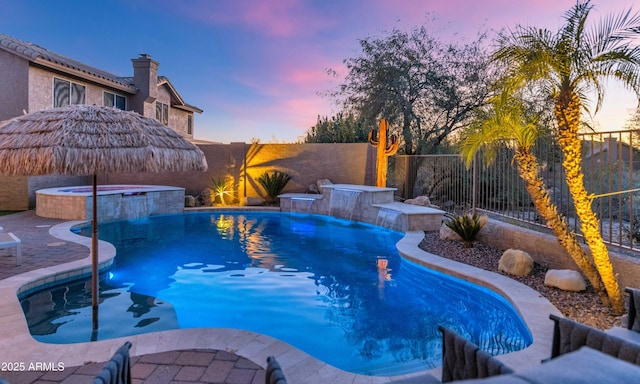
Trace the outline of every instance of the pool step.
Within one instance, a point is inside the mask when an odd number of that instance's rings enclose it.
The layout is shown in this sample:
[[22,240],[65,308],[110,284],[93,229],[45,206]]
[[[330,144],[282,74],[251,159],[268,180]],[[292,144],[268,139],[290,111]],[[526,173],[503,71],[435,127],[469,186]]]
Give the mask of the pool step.
[[[379,209],[376,224],[405,232],[412,231],[438,231],[441,227],[443,216],[445,212],[435,208],[420,206],[398,202],[389,202],[391,203],[373,204],[372,207]],[[393,219],[395,214],[397,223],[391,223],[387,226],[386,220]]]

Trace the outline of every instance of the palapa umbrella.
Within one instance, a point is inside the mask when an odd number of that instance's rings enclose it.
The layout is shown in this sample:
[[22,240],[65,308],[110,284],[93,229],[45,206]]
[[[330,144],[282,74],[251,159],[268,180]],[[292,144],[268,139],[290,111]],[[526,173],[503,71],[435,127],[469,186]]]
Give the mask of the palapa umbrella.
[[93,328],[97,329],[98,292],[97,179],[97,174],[114,173],[165,172],[180,171],[204,171],[208,168],[202,151],[173,130],[154,119],[144,117],[138,114],[109,107],[82,105],[72,105],[35,112],[0,122],[0,173],[10,175],[92,175],[93,199],[92,236],[92,290]]

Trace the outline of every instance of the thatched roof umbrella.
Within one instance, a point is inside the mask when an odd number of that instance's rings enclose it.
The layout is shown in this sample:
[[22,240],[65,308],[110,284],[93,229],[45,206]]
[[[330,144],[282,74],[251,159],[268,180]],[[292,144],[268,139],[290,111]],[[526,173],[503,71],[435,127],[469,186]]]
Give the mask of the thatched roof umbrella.
[[81,105],[73,105],[35,112],[0,122],[0,174],[15,175],[93,175],[92,258],[92,289],[93,327],[97,329],[98,286],[97,215],[97,175],[108,173],[130,173],[186,171],[205,171],[207,167],[206,160],[201,150],[171,129],[154,119],[147,118],[135,113],[108,107]]

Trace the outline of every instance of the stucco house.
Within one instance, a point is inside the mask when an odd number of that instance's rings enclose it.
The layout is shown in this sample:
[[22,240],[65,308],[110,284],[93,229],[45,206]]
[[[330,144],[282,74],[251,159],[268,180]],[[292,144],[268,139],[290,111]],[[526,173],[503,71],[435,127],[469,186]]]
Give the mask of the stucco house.
[[[202,113],[201,109],[185,102],[167,77],[158,75],[159,63],[146,54],[131,59],[133,76],[119,76],[63,56],[31,43],[0,33],[0,121],[8,119],[27,113],[73,104],[105,105],[136,112],[147,117],[156,118],[188,139],[194,140],[194,113]],[[53,175],[49,176],[0,176],[0,210],[22,210],[35,207],[35,191],[42,188],[70,185],[83,185],[88,183],[86,176],[78,177]]]
[[193,139],[194,133],[194,113],[202,113],[201,109],[185,102],[167,77],[158,75],[159,63],[145,53],[132,60],[133,76],[118,76],[55,53],[32,43],[22,41],[4,34],[0,34],[0,67],[2,74],[0,78],[0,120],[5,120],[26,113],[72,104],[105,105],[136,112],[147,117],[155,118],[177,131],[186,138]]

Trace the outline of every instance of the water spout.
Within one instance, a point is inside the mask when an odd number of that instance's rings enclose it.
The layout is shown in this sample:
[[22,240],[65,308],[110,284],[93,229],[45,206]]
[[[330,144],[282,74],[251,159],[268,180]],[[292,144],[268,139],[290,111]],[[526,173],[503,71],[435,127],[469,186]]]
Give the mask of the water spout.
[[128,219],[138,219],[144,217],[149,216],[149,210],[148,203],[146,195],[123,195],[122,198],[120,207],[121,213],[121,217]]
[[[312,198],[293,197],[291,200],[290,212],[302,212],[309,213],[311,212],[311,208],[315,200],[316,199]],[[298,209],[299,205],[300,206],[305,209]],[[294,205],[295,205],[295,209],[294,210]],[[298,202],[296,203],[294,204],[294,202]]]
[[400,212],[391,210],[384,209],[380,209],[377,216],[376,221],[376,225],[387,228],[393,229],[397,229],[396,227],[397,221],[401,214]]
[[353,213],[358,199],[362,191],[347,189],[333,189],[331,196],[329,212],[331,216],[345,218],[352,220]]

